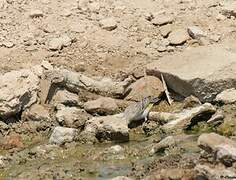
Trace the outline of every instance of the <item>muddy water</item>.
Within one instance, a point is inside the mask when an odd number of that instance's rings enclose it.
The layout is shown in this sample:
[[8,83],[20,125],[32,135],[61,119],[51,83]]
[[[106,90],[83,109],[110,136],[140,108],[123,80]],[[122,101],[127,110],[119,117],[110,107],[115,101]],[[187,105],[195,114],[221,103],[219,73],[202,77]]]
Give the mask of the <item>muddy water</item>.
[[[230,125],[235,131],[236,123],[236,115],[235,106],[226,106],[222,108],[226,113],[226,122],[218,128],[203,128],[205,124],[197,126],[193,131],[189,131],[181,134],[186,139],[178,144],[178,148],[168,149],[164,152],[151,156],[150,154],[151,146],[161,139],[160,134],[156,134],[147,137],[140,128],[131,130],[130,135],[130,141],[126,143],[119,143],[122,149],[117,152],[112,151],[111,147],[117,144],[112,143],[103,143],[95,145],[69,144],[64,147],[44,147],[46,145],[38,145],[30,146],[26,149],[20,152],[13,152],[11,158],[10,165],[5,169],[0,171],[0,179],[80,179],[107,179],[118,176],[130,176],[136,179],[141,179],[149,173],[150,169],[158,168],[159,164],[153,163],[164,157],[167,157],[167,167],[169,162],[174,161],[175,156],[172,156],[173,154],[181,157],[186,156],[195,157],[192,155],[199,155],[200,150],[197,146],[197,136],[203,132],[215,130],[222,134],[226,133],[223,130]],[[154,109],[160,111],[177,111],[181,110],[181,104],[174,104],[172,108],[171,108],[165,104]],[[35,150],[36,147],[43,147],[40,151]],[[6,152],[1,152],[2,155],[6,155]],[[181,162],[178,166],[182,167]],[[233,130],[229,133],[233,134]],[[39,144],[45,144],[46,142],[41,143]]]

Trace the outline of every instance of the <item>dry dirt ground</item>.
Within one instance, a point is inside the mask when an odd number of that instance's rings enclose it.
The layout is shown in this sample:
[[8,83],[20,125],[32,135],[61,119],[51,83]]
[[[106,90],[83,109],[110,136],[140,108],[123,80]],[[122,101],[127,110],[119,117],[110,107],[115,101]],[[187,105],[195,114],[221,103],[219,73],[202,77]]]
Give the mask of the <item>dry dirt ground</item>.
[[[229,1],[217,0],[135,0],[131,1],[127,0],[121,0],[117,1],[107,0],[96,1],[80,0],[78,2],[69,0],[61,1],[51,1],[47,0],[39,1],[22,0],[18,1],[10,0],[0,0],[0,10],[0,42],[1,46],[0,51],[0,68],[2,73],[14,69],[27,68],[33,65],[41,63],[42,60],[47,60],[57,66],[62,66],[86,73],[92,75],[107,75],[117,77],[128,73],[135,73],[142,74],[142,70],[144,65],[168,54],[201,45],[206,45],[223,42],[233,37],[235,30],[235,22],[234,17],[228,18],[221,13],[223,4]],[[197,26],[203,31],[206,36],[200,43],[188,37],[186,42],[179,45],[168,45],[170,40],[166,36],[164,39],[163,34],[178,30],[187,31],[187,27]],[[68,36],[73,43],[56,51],[49,50],[51,40],[61,36]],[[112,18],[115,22],[117,27],[112,30],[108,30],[101,27],[101,21],[108,18]],[[155,17],[161,17],[157,21],[162,21],[165,25],[155,25]],[[165,23],[167,17],[171,17],[169,22]],[[178,38],[178,34],[173,36]]]

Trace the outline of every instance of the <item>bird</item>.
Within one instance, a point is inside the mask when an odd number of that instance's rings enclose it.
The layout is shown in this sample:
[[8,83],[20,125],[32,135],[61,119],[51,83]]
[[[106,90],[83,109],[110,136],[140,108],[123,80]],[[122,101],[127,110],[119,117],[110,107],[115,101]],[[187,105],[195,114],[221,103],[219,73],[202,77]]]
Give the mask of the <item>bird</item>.
[[[143,123],[147,122],[148,115],[154,104],[158,103],[161,100],[157,97],[155,97],[147,96],[140,101],[127,107],[124,111],[123,116],[127,122],[128,126],[129,125],[133,123],[139,123],[143,122]],[[144,121],[144,122],[142,121],[143,119]]]

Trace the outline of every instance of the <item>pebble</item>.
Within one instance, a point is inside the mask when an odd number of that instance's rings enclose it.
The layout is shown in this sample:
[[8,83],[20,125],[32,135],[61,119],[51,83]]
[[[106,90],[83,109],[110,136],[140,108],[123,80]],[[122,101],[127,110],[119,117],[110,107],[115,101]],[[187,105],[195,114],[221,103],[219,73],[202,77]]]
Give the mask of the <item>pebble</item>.
[[32,18],[41,17],[43,17],[43,12],[41,10],[37,9],[33,10],[32,9],[29,16]]
[[113,18],[106,18],[101,20],[100,20],[99,24],[101,28],[102,28],[108,31],[111,31],[117,28],[117,23],[115,19]]
[[195,39],[206,36],[206,34],[197,26],[190,26],[192,27],[188,27],[187,30],[188,34],[194,39]]
[[180,45],[185,43],[189,38],[189,37],[186,30],[182,29],[177,29],[170,33],[168,39],[171,45]]
[[161,26],[166,24],[171,23],[174,21],[174,17],[170,15],[160,15],[156,17],[154,17],[153,21],[152,19],[152,23],[153,25],[157,25]]

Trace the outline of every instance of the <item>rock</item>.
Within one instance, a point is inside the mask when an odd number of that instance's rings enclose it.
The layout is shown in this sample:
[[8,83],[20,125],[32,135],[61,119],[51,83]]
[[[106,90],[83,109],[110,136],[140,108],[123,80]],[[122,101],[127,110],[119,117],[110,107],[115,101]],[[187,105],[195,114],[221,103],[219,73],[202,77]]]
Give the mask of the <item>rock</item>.
[[228,18],[232,17],[230,16],[236,17],[236,2],[232,1],[233,2],[225,2],[222,7],[221,13],[227,17]]
[[197,26],[190,26],[192,27],[188,27],[187,30],[188,34],[194,39],[197,39],[201,37],[205,37],[207,35]]
[[85,130],[83,131],[88,132],[94,134],[99,141],[107,140],[109,141],[113,141],[124,142],[129,140],[129,130],[126,122],[123,118],[123,114],[115,114],[117,115],[103,116],[99,117],[95,117],[86,122]]
[[184,99],[183,104],[183,108],[191,108],[195,107],[199,105],[201,105],[201,104],[200,100],[196,97],[192,95]]
[[227,89],[223,91],[216,96],[215,101],[218,102],[225,104],[231,104],[236,102],[236,89],[234,88],[230,88],[232,89]]
[[11,42],[2,42],[2,45],[8,48],[12,48],[15,44]]
[[62,145],[66,143],[73,142],[76,137],[78,133],[77,129],[73,128],[69,128],[57,126],[58,127],[55,127],[50,137],[49,142],[51,144]]
[[225,116],[223,112],[224,111],[218,110],[217,111],[207,122],[208,124],[217,125],[223,123]]
[[213,168],[207,165],[202,165],[198,164],[194,169],[198,172],[198,177],[201,177],[196,179],[209,179],[220,180],[235,179],[236,175],[236,174],[235,170],[231,169],[227,169],[221,166],[217,166]]
[[[163,126],[163,127],[165,130],[172,129],[186,129],[191,127],[196,124],[200,121],[208,120],[210,116],[216,112],[216,110],[214,106],[208,103],[206,103],[202,105],[191,109],[184,110],[183,112],[177,113],[175,114],[176,118],[177,119],[172,120]],[[175,113],[171,113],[173,114]],[[173,115],[172,116],[173,119]]]
[[92,114],[97,113],[101,115],[105,115],[114,114],[118,109],[118,107],[115,100],[109,97],[101,97],[95,100],[89,101],[84,104],[84,108],[87,112],[92,113]]
[[43,60],[41,64],[42,67],[46,70],[53,70],[53,66],[47,61]]
[[171,45],[180,45],[185,43],[189,38],[189,37],[186,30],[181,29],[177,29],[177,30],[172,31],[169,35],[168,39]]
[[30,70],[22,69],[23,70],[16,71],[12,71],[4,74],[0,76],[0,111],[1,115],[3,118],[16,115],[16,114],[29,107],[37,101],[37,93],[39,89],[39,78],[32,72]]
[[47,108],[39,104],[35,104],[33,105],[28,109],[23,112],[21,119],[24,121],[50,121],[51,119],[49,111]]
[[20,134],[15,133],[11,133],[11,134],[4,137],[3,148],[7,150],[8,149],[17,148],[22,149],[24,146],[22,138],[20,135]]
[[159,29],[162,36],[165,38],[170,34],[172,30],[172,26],[170,25],[164,25],[166,26],[161,26]]
[[160,74],[162,73],[169,89],[171,89],[185,97],[193,95],[199,98],[201,102],[209,102],[213,101],[218,93],[230,88],[235,87],[236,83],[236,54],[225,49],[224,47],[218,45],[216,46],[209,46],[199,47],[187,50],[178,54],[163,57],[156,62],[149,64],[147,67],[146,73],[152,76],[156,76],[160,78]]
[[119,145],[113,145],[115,146],[111,146],[108,150],[108,152],[112,153],[113,154],[117,154],[123,152],[124,152],[124,148]]
[[32,18],[43,17],[43,12],[41,10],[37,9],[33,10],[32,9],[29,16]]
[[101,28],[102,28],[108,31],[111,31],[117,28],[117,23],[115,19],[113,18],[106,18],[101,20],[100,20],[99,24]]
[[58,91],[57,91],[53,98],[53,100],[55,103],[56,104],[62,104],[68,106],[76,106],[80,105],[79,98],[78,100],[78,95],[70,92],[66,90],[60,90]]
[[114,81],[110,78],[105,77],[98,79],[93,79],[82,74],[66,70],[61,70],[59,74],[65,78],[63,79],[66,79],[65,87],[72,92],[80,92],[81,89],[84,89],[90,92],[96,93],[100,95],[116,97],[120,98],[124,96],[125,91],[126,87],[130,85],[133,81],[134,80],[130,78],[126,78],[124,81],[118,82]]
[[223,136],[219,135],[215,133],[211,133],[207,134],[202,134],[198,139],[198,146],[208,152],[209,153],[213,153],[211,154],[216,155],[216,159],[220,160],[224,165],[228,166],[232,166],[232,163],[236,162],[236,142]]
[[111,180],[132,180],[134,179],[124,176],[119,176],[115,177],[110,179]]
[[146,76],[138,80],[129,86],[126,91],[129,92],[128,96],[124,99],[129,100],[136,101],[140,101],[145,97],[149,96],[156,97],[160,97],[164,91],[164,90],[161,80],[153,76]]
[[78,130],[82,130],[86,122],[90,117],[90,115],[88,114],[83,110],[76,107],[68,107],[61,105],[60,105],[56,114],[56,118],[60,125],[67,127],[77,128]]
[[174,17],[170,15],[162,14],[163,15],[159,15],[155,17],[154,16],[154,20],[153,18],[152,21],[153,25],[160,25],[158,26],[164,25],[170,23],[172,23],[174,21]]
[[63,47],[67,47],[67,46],[71,45],[72,41],[72,40],[69,36],[65,35],[55,38],[52,38],[48,43],[48,48],[51,50],[59,50],[63,48]]
[[158,152],[163,151],[167,148],[173,146],[177,145],[176,144],[176,141],[174,137],[173,136],[169,136],[165,138],[155,145],[154,146],[153,148],[152,148],[150,153],[153,154]]

